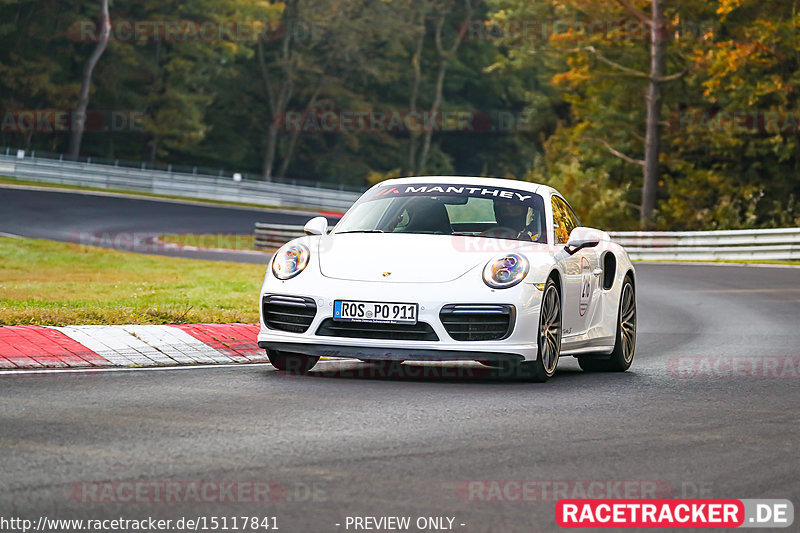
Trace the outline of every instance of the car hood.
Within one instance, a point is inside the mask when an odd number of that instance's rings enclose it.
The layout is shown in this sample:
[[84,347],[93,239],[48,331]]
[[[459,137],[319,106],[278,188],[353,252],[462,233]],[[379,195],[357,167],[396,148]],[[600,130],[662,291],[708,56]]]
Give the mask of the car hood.
[[393,234],[335,234],[320,239],[318,245],[318,255],[321,274],[326,277],[345,280],[393,283],[438,283],[452,281],[477,268],[481,268],[492,258],[514,251],[529,254],[538,250],[541,245],[474,237],[439,235]]

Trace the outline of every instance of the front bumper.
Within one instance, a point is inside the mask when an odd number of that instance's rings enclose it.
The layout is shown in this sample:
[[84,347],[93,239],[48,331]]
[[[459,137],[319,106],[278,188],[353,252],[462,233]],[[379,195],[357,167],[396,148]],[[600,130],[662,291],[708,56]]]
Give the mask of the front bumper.
[[405,361],[409,360],[422,361],[458,361],[467,360],[504,361],[517,361],[525,359],[521,354],[459,350],[447,350],[416,348],[404,348],[380,346],[363,346],[328,344],[312,344],[292,342],[281,342],[259,341],[259,347],[269,350],[283,351],[313,356],[351,358],[366,360]]
[[[484,285],[476,286],[475,280],[460,278],[449,283],[427,284],[389,283],[352,281],[302,275],[284,282],[267,275],[262,291],[259,305],[261,316],[258,344],[260,348],[317,356],[383,360],[455,361],[462,360],[535,360],[538,355],[537,343],[538,321],[542,294],[533,283],[524,282],[509,289],[492,289]],[[429,324],[436,334],[438,341],[429,341],[336,337],[316,334],[323,320],[333,317],[333,302],[337,299],[419,303],[419,321]],[[505,339],[488,341],[456,341],[449,334],[439,318],[440,309],[449,304],[512,304],[516,310],[513,332]],[[305,333],[294,333],[269,328],[265,325],[261,303],[266,294],[312,298],[316,303],[316,314]]]

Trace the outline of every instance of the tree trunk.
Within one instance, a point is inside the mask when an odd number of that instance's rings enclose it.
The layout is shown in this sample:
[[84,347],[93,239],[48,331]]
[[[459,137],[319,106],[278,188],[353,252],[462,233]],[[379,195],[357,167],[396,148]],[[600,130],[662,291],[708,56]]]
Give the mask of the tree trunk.
[[102,26],[99,38],[95,49],[87,61],[83,71],[83,76],[78,105],[75,113],[79,123],[73,120],[69,143],[67,158],[70,160],[75,160],[79,157],[85,123],[85,115],[89,102],[89,96],[92,80],[93,70],[107,47],[110,37],[111,23],[110,25],[109,0],[103,0],[101,10],[102,22]]
[[[443,61],[438,73],[435,88],[435,94],[433,103],[430,110],[431,123],[436,124],[436,116],[439,112],[442,99],[443,85],[447,69],[447,63]],[[424,173],[429,154],[433,131],[433,127],[424,131],[423,138],[423,144],[420,155],[417,174]]]
[[[293,158],[299,136],[301,131],[298,129],[292,132],[287,148],[282,160],[278,175],[280,179],[284,178]],[[305,109],[305,113],[311,113],[315,109],[318,98],[325,83],[326,77],[323,75],[320,80]]]
[[[468,25],[464,24],[459,30],[449,50],[445,51],[442,45],[442,36],[446,13],[443,13],[438,23],[435,34],[437,51],[441,59],[435,87],[434,101],[430,110],[431,122],[434,122],[441,105],[443,93],[443,86],[447,70],[450,62],[457,52],[462,41]],[[423,144],[420,155],[417,174],[424,174],[429,154],[433,131],[434,130],[430,129],[424,132]],[[465,0],[466,11],[465,18],[468,22],[471,18],[473,10],[471,0]]]
[[262,177],[267,181],[271,181],[272,179],[274,160],[277,146],[278,124],[276,120],[271,120],[268,129],[267,140],[264,160],[262,170]]
[[[287,30],[282,39],[280,51],[280,64],[282,76],[276,87],[269,70],[264,52],[263,44],[259,41],[257,48],[259,67],[263,82],[265,92],[270,109],[270,124],[268,128],[267,137],[262,169],[263,180],[270,181],[273,175],[279,130],[279,121],[285,118],[284,114],[292,95],[295,75],[294,62],[294,54],[292,38],[292,31]],[[284,10],[282,22],[286,28],[293,28],[295,23],[298,18],[296,1],[288,1]]]
[[647,118],[645,148],[645,159],[640,218],[641,229],[651,229],[653,222],[653,217],[656,203],[659,174],[660,135],[661,106],[662,102],[661,85],[664,72],[664,51],[666,40],[661,0],[652,0],[651,39],[651,67],[647,100]]
[[[421,27],[417,40],[414,53],[412,58],[413,78],[409,102],[409,112],[413,114],[417,112],[417,103],[421,78],[421,58],[425,35],[425,23],[426,15],[423,10],[421,18]],[[407,175],[414,175],[417,173],[416,164],[419,133],[415,131],[410,131],[410,141],[407,166],[408,164]]]
[[148,162],[154,166],[158,151],[159,139],[157,134],[153,136],[150,145],[150,152],[148,158]]

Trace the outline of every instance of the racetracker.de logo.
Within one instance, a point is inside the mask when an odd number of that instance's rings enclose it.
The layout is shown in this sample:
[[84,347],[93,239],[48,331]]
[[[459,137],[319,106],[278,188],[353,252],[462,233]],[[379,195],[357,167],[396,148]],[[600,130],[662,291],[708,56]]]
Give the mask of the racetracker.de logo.
[[557,503],[555,514],[556,522],[562,527],[726,527],[739,527],[744,521],[744,504],[738,500],[692,500],[646,499],[633,500],[623,499],[595,500],[576,499],[572,500],[562,500]]
[[565,499],[556,503],[555,520],[561,527],[570,528],[727,528],[745,527],[756,528],[786,528],[792,525],[794,520],[794,509],[791,501],[783,499],[622,499],[593,500],[589,499]]

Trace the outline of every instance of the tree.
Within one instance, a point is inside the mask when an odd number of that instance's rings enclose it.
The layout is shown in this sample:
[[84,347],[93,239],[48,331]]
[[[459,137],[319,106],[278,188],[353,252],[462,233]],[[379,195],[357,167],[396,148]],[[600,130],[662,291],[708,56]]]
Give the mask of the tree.
[[1,144],[21,147],[25,149],[40,148],[57,151],[66,129],[55,128],[51,131],[21,123],[20,113],[41,110],[64,110],[73,109],[79,92],[79,87],[71,70],[75,49],[73,41],[62,38],[70,24],[76,16],[76,9],[64,9],[63,1],[45,0],[41,2],[25,2],[21,0],[0,0],[0,80],[0,109],[3,113],[3,126],[0,130]]
[[[305,117],[333,104],[345,105],[344,109],[373,106],[381,100],[362,91],[368,79],[379,77],[389,80],[396,79],[395,66],[392,62],[394,41],[407,30],[404,6],[378,0],[294,0],[287,3],[280,24],[283,35],[279,42],[259,43],[257,56],[262,100],[267,104],[266,136],[261,175],[266,179],[272,179],[276,162],[280,161],[279,177],[285,174],[297,152],[302,130],[285,131],[287,110]],[[356,143],[356,135],[346,131],[338,131],[335,142]],[[375,50],[382,50],[388,57],[376,57]],[[281,151],[281,136],[286,140]]]
[[647,112],[644,169],[640,218],[641,229],[648,229],[652,227],[652,221],[656,203],[660,161],[660,140],[662,93],[662,85],[664,81],[664,50],[666,43],[666,31],[661,0],[651,0],[651,14],[650,19],[626,0],[617,0],[628,12],[634,15],[636,19],[648,25],[650,30],[650,70],[648,78]]
[[[539,21],[542,31],[532,39],[504,39],[501,43],[507,50],[502,64],[527,69],[532,63],[551,72],[551,81],[569,107],[558,131],[546,145],[550,147],[548,167],[552,170],[570,158],[606,167],[610,181],[605,184],[623,191],[632,191],[630,173],[617,163],[643,168],[638,206],[640,227],[651,227],[659,179],[661,148],[660,137],[662,98],[662,85],[685,76],[685,69],[665,77],[668,34],[660,0],[650,0],[652,11],[649,17],[637,6],[626,0],[554,1],[542,6],[532,6],[514,0],[495,2],[497,24],[506,25],[515,19]],[[641,134],[629,124],[639,121],[645,126]],[[555,139],[578,144],[580,148],[573,150]],[[680,55],[675,55],[672,61],[681,61]],[[632,155],[641,150],[643,157]],[[648,82],[646,87],[640,85],[641,80]],[[618,225],[628,225],[619,219]],[[647,61],[649,69],[642,68]]]
[[[78,104],[75,112],[78,117],[85,117],[89,102],[89,97],[92,81],[92,75],[97,64],[104,52],[108,44],[111,30],[111,25],[108,0],[101,0],[100,17],[101,23],[96,45],[93,52],[87,60],[83,70]],[[84,125],[82,123],[72,128],[70,134],[70,139],[68,153],[68,158],[75,160],[79,156],[84,129]]]
[[[456,27],[449,46],[444,43],[446,25],[455,8],[455,2],[451,0],[444,2],[423,3],[416,14],[418,18],[412,61],[413,80],[410,95],[410,111],[416,113],[422,75],[422,52],[427,30],[427,20],[429,16],[435,17],[433,36],[436,54],[435,80],[432,92],[432,101],[427,113],[433,118],[439,114],[442,104],[445,78],[448,70],[462,44],[467,27],[463,21],[470,21],[474,10],[471,0],[464,0],[463,13],[458,13],[456,23],[451,25]],[[418,133],[412,131],[409,149],[408,163],[410,174],[424,174],[430,153],[433,128],[426,128],[422,135],[422,148],[417,158]]]
[[[585,222],[614,230],[648,226],[663,229],[707,229],[800,224],[800,92],[800,44],[797,39],[799,0],[683,0],[679,3],[649,0],[405,0],[290,0],[283,2],[240,0],[157,0],[112,3],[115,27],[128,21],[156,24],[208,23],[220,29],[239,23],[258,29],[255,36],[227,35],[200,39],[148,36],[127,40],[115,30],[88,78],[86,74],[102,32],[76,38],[70,30],[87,22],[97,28],[100,0],[0,1],[0,106],[3,110],[0,145],[63,153],[71,148],[68,129],[18,122],[15,117],[75,110],[83,91],[89,116],[100,110],[135,113],[142,128],[94,132],[92,123],[79,142],[81,155],[232,169],[276,177],[287,176],[363,186],[366,178],[415,173],[495,175],[546,182],[566,192]],[[470,132],[406,127],[318,129],[292,126],[279,120],[289,112],[314,119],[329,111],[404,112],[424,110],[425,114],[472,110],[479,130]],[[514,124],[506,128],[496,119],[509,116]]]

